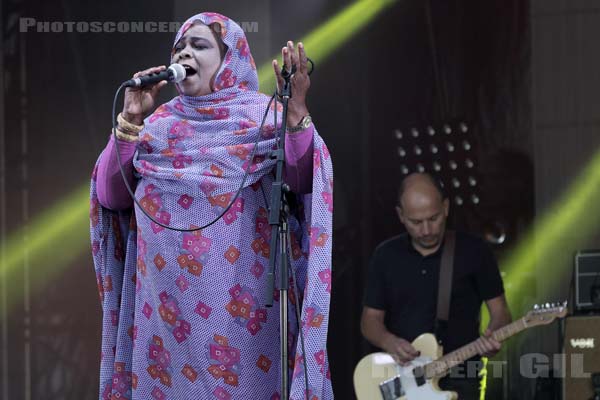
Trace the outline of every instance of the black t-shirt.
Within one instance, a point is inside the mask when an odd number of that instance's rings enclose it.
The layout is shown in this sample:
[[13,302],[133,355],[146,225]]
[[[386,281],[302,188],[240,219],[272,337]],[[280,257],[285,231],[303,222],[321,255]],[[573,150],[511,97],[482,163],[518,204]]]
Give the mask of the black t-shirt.
[[[378,246],[371,259],[364,304],[369,307],[386,311],[384,323],[387,329],[394,334],[411,342],[422,333],[433,332],[436,314],[439,271],[443,246],[437,252],[424,257],[413,247],[409,236],[405,233],[387,240]],[[482,302],[496,297],[504,293],[502,281],[495,259],[490,249],[481,239],[465,233],[457,232],[454,258],[453,279],[450,310],[444,345],[444,354],[479,338],[479,318]]]

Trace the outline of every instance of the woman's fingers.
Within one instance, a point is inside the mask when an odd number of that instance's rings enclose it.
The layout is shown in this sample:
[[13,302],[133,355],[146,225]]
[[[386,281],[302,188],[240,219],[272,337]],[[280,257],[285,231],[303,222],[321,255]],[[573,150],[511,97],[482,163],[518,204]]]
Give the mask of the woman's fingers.
[[305,73],[308,71],[307,66],[307,57],[305,53],[304,46],[302,42],[298,42],[298,55],[299,61],[298,68],[301,73]]
[[281,75],[281,70],[277,61],[278,60],[273,60],[272,64],[276,78],[278,90],[280,90],[283,84],[283,78]]
[[292,66],[291,53],[288,47],[283,47],[282,50],[282,54],[284,66],[287,72],[291,74],[292,72]]
[[152,92],[152,96],[155,98],[158,94],[158,93],[163,87],[167,85],[168,81],[164,80],[163,80],[153,86],[151,90]]
[[166,69],[166,68],[165,64],[161,66],[153,67],[140,71],[136,72],[133,76],[133,78],[137,78],[137,77],[149,75],[153,74],[158,73]]
[[294,47],[294,43],[292,41],[288,41],[287,43],[288,51],[290,55],[290,63],[291,67],[295,66],[297,67],[299,62],[298,53]]

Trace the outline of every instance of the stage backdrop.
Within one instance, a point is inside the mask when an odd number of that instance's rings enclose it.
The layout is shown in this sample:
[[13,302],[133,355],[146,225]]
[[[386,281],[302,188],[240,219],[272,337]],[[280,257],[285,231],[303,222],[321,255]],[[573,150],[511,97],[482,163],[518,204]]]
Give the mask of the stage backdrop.
[[[598,149],[599,81],[596,77],[600,61],[594,42],[600,28],[598,11],[588,2],[496,0],[490,1],[391,0],[375,18],[317,63],[307,106],[331,151],[335,169],[333,290],[329,343],[332,379],[337,399],[353,399],[352,372],[357,361],[370,350],[358,331],[368,259],[377,243],[402,231],[394,211],[396,188],[403,176],[397,132],[466,121],[473,139],[472,156],[477,162],[479,203],[452,206],[451,224],[496,239],[504,232],[505,240],[493,247],[501,261],[526,235],[533,222],[561,197]],[[200,11],[218,11],[246,24],[249,43],[259,67],[276,55],[287,39],[300,40],[355,3],[347,0],[267,1],[147,1],[119,2],[15,0],[1,3],[2,45],[0,91],[0,231],[2,268],[0,278],[0,400],[97,399],[100,340],[100,306],[88,241],[86,188],[94,162],[108,139],[112,98],[117,85],[139,69],[167,63],[174,33],[68,32],[65,22],[180,22]],[[514,366],[522,352],[554,352],[560,348],[557,328],[540,330],[509,343],[504,358],[511,360],[505,380],[492,381],[490,398],[532,399],[536,382],[521,379]],[[546,282],[545,264],[542,259],[527,277],[530,290],[516,301],[515,316],[536,301]],[[574,245],[562,247],[562,272],[568,277]],[[591,229],[577,246],[600,247],[597,229]],[[554,298],[566,296],[569,282],[565,277]],[[64,31],[54,31],[42,23],[59,22]],[[173,87],[164,90],[162,101],[174,96]],[[599,218],[590,212],[590,221]]]

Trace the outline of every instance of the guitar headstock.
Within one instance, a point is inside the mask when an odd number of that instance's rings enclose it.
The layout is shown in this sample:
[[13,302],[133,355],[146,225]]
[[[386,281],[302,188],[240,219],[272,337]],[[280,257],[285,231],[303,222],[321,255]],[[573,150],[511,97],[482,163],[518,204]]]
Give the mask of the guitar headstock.
[[568,311],[567,302],[566,300],[565,302],[556,304],[554,303],[548,303],[540,305],[535,305],[533,310],[529,311],[523,318],[528,326],[544,325],[548,324],[552,322],[557,318],[561,318],[565,317]]

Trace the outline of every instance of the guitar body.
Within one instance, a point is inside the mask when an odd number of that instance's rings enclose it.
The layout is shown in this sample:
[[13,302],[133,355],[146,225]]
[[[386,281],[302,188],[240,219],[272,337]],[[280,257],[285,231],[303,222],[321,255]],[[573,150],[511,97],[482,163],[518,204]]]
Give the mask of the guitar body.
[[[442,350],[433,334],[423,334],[412,342],[413,347],[420,351],[420,355],[406,366],[401,366],[395,363],[392,357],[386,353],[376,353],[365,356],[358,364],[354,373],[354,382],[355,392],[358,400],[458,400],[457,392],[443,391],[438,386],[439,377],[445,376],[451,367],[456,366],[479,353],[476,340],[448,354],[442,356]],[[502,342],[515,334],[531,327],[549,324],[557,318],[563,318],[567,313],[567,302],[557,305],[536,306],[523,317],[493,332],[492,337],[497,341]]]
[[[422,334],[411,343],[420,352],[420,356],[404,367],[397,364],[388,353],[375,353],[365,356],[357,365],[354,372],[354,382],[355,392],[358,400],[455,400],[459,397],[455,392],[443,391],[439,388],[437,378],[430,379],[419,385],[418,380],[413,376],[412,371],[415,367],[423,366],[442,356],[442,350],[433,334]],[[382,383],[385,387],[383,395],[381,387]]]

